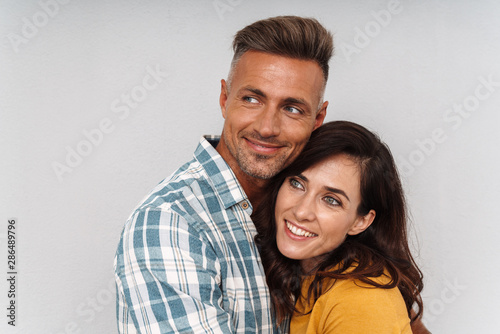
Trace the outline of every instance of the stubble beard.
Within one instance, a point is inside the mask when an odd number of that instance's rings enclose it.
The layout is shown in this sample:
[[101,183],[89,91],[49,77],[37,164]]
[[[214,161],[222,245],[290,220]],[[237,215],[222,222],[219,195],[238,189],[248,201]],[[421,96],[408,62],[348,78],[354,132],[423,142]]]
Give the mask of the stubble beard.
[[244,150],[243,148],[239,147],[233,148],[226,140],[226,146],[237,162],[241,170],[246,174],[254,178],[267,180],[273,177],[286,167],[287,156],[283,154],[271,157],[252,153]]

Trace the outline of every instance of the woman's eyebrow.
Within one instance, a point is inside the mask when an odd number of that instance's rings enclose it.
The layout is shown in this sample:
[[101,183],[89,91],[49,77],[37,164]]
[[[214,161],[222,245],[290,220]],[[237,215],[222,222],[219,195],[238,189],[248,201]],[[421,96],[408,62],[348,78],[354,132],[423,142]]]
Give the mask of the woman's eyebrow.
[[324,187],[325,189],[330,192],[337,193],[343,196],[350,202],[350,200],[346,193],[343,190],[336,188],[325,186]]
[[[324,189],[330,192],[336,193],[341,195],[344,196],[350,203],[350,200],[346,193],[342,190],[337,188],[326,186],[324,186]],[[302,174],[300,174],[296,176],[306,182],[309,182],[309,180]]]

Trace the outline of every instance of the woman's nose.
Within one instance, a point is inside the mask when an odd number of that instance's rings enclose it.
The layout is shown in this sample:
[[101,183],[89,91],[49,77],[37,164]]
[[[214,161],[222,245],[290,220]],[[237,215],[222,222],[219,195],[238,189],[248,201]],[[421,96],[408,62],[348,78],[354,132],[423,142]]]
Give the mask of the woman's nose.
[[296,204],[294,208],[294,212],[295,216],[298,221],[312,221],[315,219],[316,215],[316,207],[314,204],[314,198],[311,196],[307,196],[308,195],[301,197],[301,198]]

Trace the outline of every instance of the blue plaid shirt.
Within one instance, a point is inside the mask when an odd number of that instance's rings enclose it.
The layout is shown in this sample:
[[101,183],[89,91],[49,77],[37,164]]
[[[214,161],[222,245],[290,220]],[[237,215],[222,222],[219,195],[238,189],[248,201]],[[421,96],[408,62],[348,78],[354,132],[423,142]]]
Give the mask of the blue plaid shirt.
[[232,171],[207,139],[202,138],[195,152],[193,160],[183,166],[157,186],[136,209],[125,224],[115,259],[115,273],[117,292],[117,320],[119,333],[271,333],[275,331],[272,323],[270,298],[258,252],[253,240],[257,230],[249,217],[253,208]]

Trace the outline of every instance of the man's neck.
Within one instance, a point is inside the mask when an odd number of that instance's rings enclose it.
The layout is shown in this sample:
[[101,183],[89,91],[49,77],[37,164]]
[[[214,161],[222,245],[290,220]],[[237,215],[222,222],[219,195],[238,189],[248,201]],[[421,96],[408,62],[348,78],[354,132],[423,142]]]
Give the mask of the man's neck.
[[265,179],[259,179],[251,176],[242,171],[240,167],[224,144],[222,136],[216,149],[229,166],[235,175],[252,205],[254,210],[257,208],[261,201],[264,194],[269,181]]
[[269,180],[255,178],[248,175],[242,171],[237,166],[237,172],[234,168],[233,171],[246,194],[254,210],[258,207],[265,193],[268,183],[269,185]]

